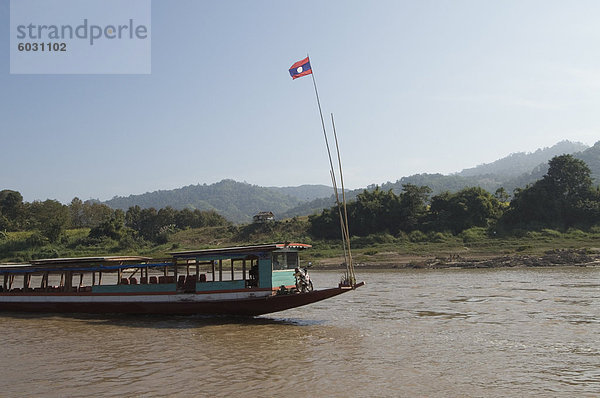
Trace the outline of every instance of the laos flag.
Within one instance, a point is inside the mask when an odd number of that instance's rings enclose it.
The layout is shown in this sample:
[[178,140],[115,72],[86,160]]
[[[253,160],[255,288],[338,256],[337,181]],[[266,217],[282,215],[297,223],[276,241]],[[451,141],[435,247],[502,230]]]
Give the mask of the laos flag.
[[307,56],[306,58],[293,64],[289,70],[290,75],[294,79],[311,74],[312,74],[312,71],[309,59]]

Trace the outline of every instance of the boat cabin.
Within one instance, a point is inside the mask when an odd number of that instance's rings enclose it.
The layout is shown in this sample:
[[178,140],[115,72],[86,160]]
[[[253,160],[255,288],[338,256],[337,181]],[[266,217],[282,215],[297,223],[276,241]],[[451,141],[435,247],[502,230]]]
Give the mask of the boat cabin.
[[300,266],[299,252],[312,246],[298,243],[276,243],[261,245],[173,252],[171,260],[157,261],[147,257],[129,256],[66,258],[35,260],[28,264],[0,264],[0,294],[57,294],[73,293],[77,294],[154,293],[200,293],[220,291],[237,291],[249,289],[270,290],[278,290],[282,286],[289,288],[295,285],[294,269]]
[[196,291],[233,290],[252,288],[269,289],[278,289],[282,286],[289,287],[295,286],[294,269],[300,266],[299,251],[312,247],[311,245],[296,243],[279,243],[272,244],[176,252],[170,253],[179,270],[184,265],[186,275],[196,276]]
[[[93,288],[103,285],[114,285],[127,284],[136,278],[130,272],[136,273],[142,265],[146,267],[150,258],[138,256],[109,256],[105,257],[95,257],[61,258],[34,260],[29,264],[0,264],[0,292],[7,293],[56,293],[91,292]],[[164,263],[159,265],[165,267]]]

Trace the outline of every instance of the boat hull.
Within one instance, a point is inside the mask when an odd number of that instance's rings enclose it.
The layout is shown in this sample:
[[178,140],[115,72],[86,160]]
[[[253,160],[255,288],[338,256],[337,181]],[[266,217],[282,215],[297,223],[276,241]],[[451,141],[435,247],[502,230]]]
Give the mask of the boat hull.
[[254,297],[230,293],[210,295],[194,294],[131,295],[108,295],[86,294],[52,295],[24,294],[16,295],[8,294],[0,295],[0,311],[48,313],[131,314],[184,315],[217,315],[240,316],[254,316],[287,310],[323,300],[345,293],[363,285],[362,281],[353,287],[340,287],[320,290],[304,293],[274,295],[270,292],[262,296],[254,294]]

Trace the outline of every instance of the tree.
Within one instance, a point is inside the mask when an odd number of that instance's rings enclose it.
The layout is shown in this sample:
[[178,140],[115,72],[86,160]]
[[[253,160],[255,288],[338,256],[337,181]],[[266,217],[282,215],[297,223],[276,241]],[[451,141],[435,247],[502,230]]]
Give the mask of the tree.
[[0,193],[0,228],[8,230],[20,230],[23,226],[24,210],[23,197],[18,191],[8,190],[2,190]]
[[136,206],[129,207],[125,215],[125,225],[130,228],[134,230],[139,232],[141,227],[141,207],[138,205],[134,205]]
[[157,217],[158,217],[157,222],[160,227],[172,226],[175,227],[176,217],[178,212],[171,207],[167,206],[158,210]]
[[522,190],[516,191],[509,209],[501,221],[502,226],[509,228],[523,228],[532,229],[545,227],[563,229],[578,225],[585,226],[600,222],[598,209],[600,202],[598,191],[593,188],[590,170],[584,162],[569,155],[560,155],[550,160],[547,174],[540,180]]
[[113,210],[106,205],[90,200],[88,200],[83,203],[83,213],[81,222],[82,226],[93,228],[108,219],[113,215]]
[[35,201],[29,204],[29,209],[30,217],[32,221],[32,225],[34,229],[38,229],[51,243],[56,242],[65,231],[70,222],[70,215],[68,207],[55,200],[49,199],[43,202]]
[[427,203],[432,190],[426,186],[418,186],[411,184],[403,184],[403,191],[400,195],[400,209],[398,229],[406,232],[410,232],[417,229],[427,212]]
[[[358,195],[355,201],[348,204],[348,215],[350,219],[349,226],[351,235],[365,236],[373,233],[386,232],[396,233],[400,227],[400,198],[391,191],[393,190],[383,191],[377,186],[372,192],[365,190]],[[336,224],[339,226],[339,216]]]
[[80,228],[84,227],[84,205],[82,201],[77,197],[72,199],[72,200],[69,206],[69,210],[71,219],[71,225],[75,228]]
[[506,191],[504,187],[500,187],[495,191],[494,196],[499,202],[504,203],[508,202],[510,198],[510,195]]
[[105,220],[95,227],[90,230],[89,237],[95,238],[108,237],[115,240],[121,240],[127,232],[125,228],[125,215],[123,211],[119,209],[117,209],[110,218]]
[[445,192],[432,198],[430,210],[430,227],[435,230],[442,231],[450,231],[457,233],[472,227],[488,227],[491,223],[500,217],[502,210],[500,203],[497,199],[488,192],[479,187],[466,188],[456,193]]
[[141,209],[139,217],[139,232],[142,237],[147,240],[153,241],[158,235],[160,231],[160,226],[158,223],[157,211],[153,207],[148,209]]
[[[309,215],[309,233],[315,237],[327,239],[341,238],[341,231],[339,223],[339,213],[337,207],[333,207],[331,208],[322,210],[321,214],[317,214]],[[352,220],[352,225],[356,220]]]
[[543,178],[553,193],[563,198],[575,200],[583,200],[589,198],[592,188],[592,184],[591,171],[584,161],[575,158],[571,155],[564,155],[555,157],[549,161],[549,168],[547,173]]
[[[426,202],[431,191],[428,187],[405,184],[401,195],[396,195],[391,189],[386,191],[376,187],[371,191],[364,190],[361,194],[357,195],[356,200],[348,203],[349,228],[351,235],[364,236],[371,234],[385,232],[396,234],[401,230],[411,231],[417,228],[427,211]],[[332,238],[341,237],[339,212],[337,206],[325,210],[319,215],[309,216],[311,235],[318,237]]]

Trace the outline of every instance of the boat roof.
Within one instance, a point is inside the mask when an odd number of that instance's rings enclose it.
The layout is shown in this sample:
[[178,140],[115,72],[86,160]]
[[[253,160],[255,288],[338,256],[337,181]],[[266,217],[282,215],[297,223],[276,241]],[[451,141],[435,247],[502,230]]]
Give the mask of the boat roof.
[[132,264],[146,262],[152,259],[148,257],[136,256],[107,256],[103,257],[89,257],[63,258],[43,259],[33,260],[29,263],[8,263],[0,264],[0,271],[19,270],[33,269],[35,270],[40,269],[47,270],[61,268],[69,268],[69,269],[94,266],[125,267]]
[[63,258],[32,260],[29,264],[10,263],[0,264],[0,274],[13,273],[31,273],[44,272],[48,271],[53,272],[68,270],[73,271],[96,271],[124,269],[137,266],[150,267],[160,267],[165,266],[165,262],[150,263],[151,258],[139,256],[108,256],[106,257],[93,257]]
[[[9,273],[21,273],[65,270],[80,271],[113,270],[125,268],[137,265],[147,267],[156,267],[165,266],[164,262],[149,263],[153,258],[140,256],[103,256],[99,257],[84,257],[62,258],[43,259],[33,260],[27,264],[20,264],[14,263],[0,264],[0,274]],[[238,256],[242,256],[290,249],[295,250],[301,250],[313,247],[308,244],[287,242],[283,243],[276,243],[257,245],[231,247],[173,252],[169,253],[173,258],[189,258],[217,256],[222,257],[230,255]]]
[[287,243],[275,243],[258,245],[242,246],[222,248],[205,249],[173,252],[168,253],[175,258],[189,258],[199,256],[221,255],[232,254],[269,252],[287,249],[294,249],[299,250],[311,248],[312,246],[307,244],[286,242]]
[[31,264],[36,265],[49,265],[53,264],[62,265],[75,265],[85,263],[111,263],[134,262],[139,262],[148,261],[152,259],[150,257],[134,256],[104,256],[102,257],[85,257],[63,258],[41,259],[31,261]]

